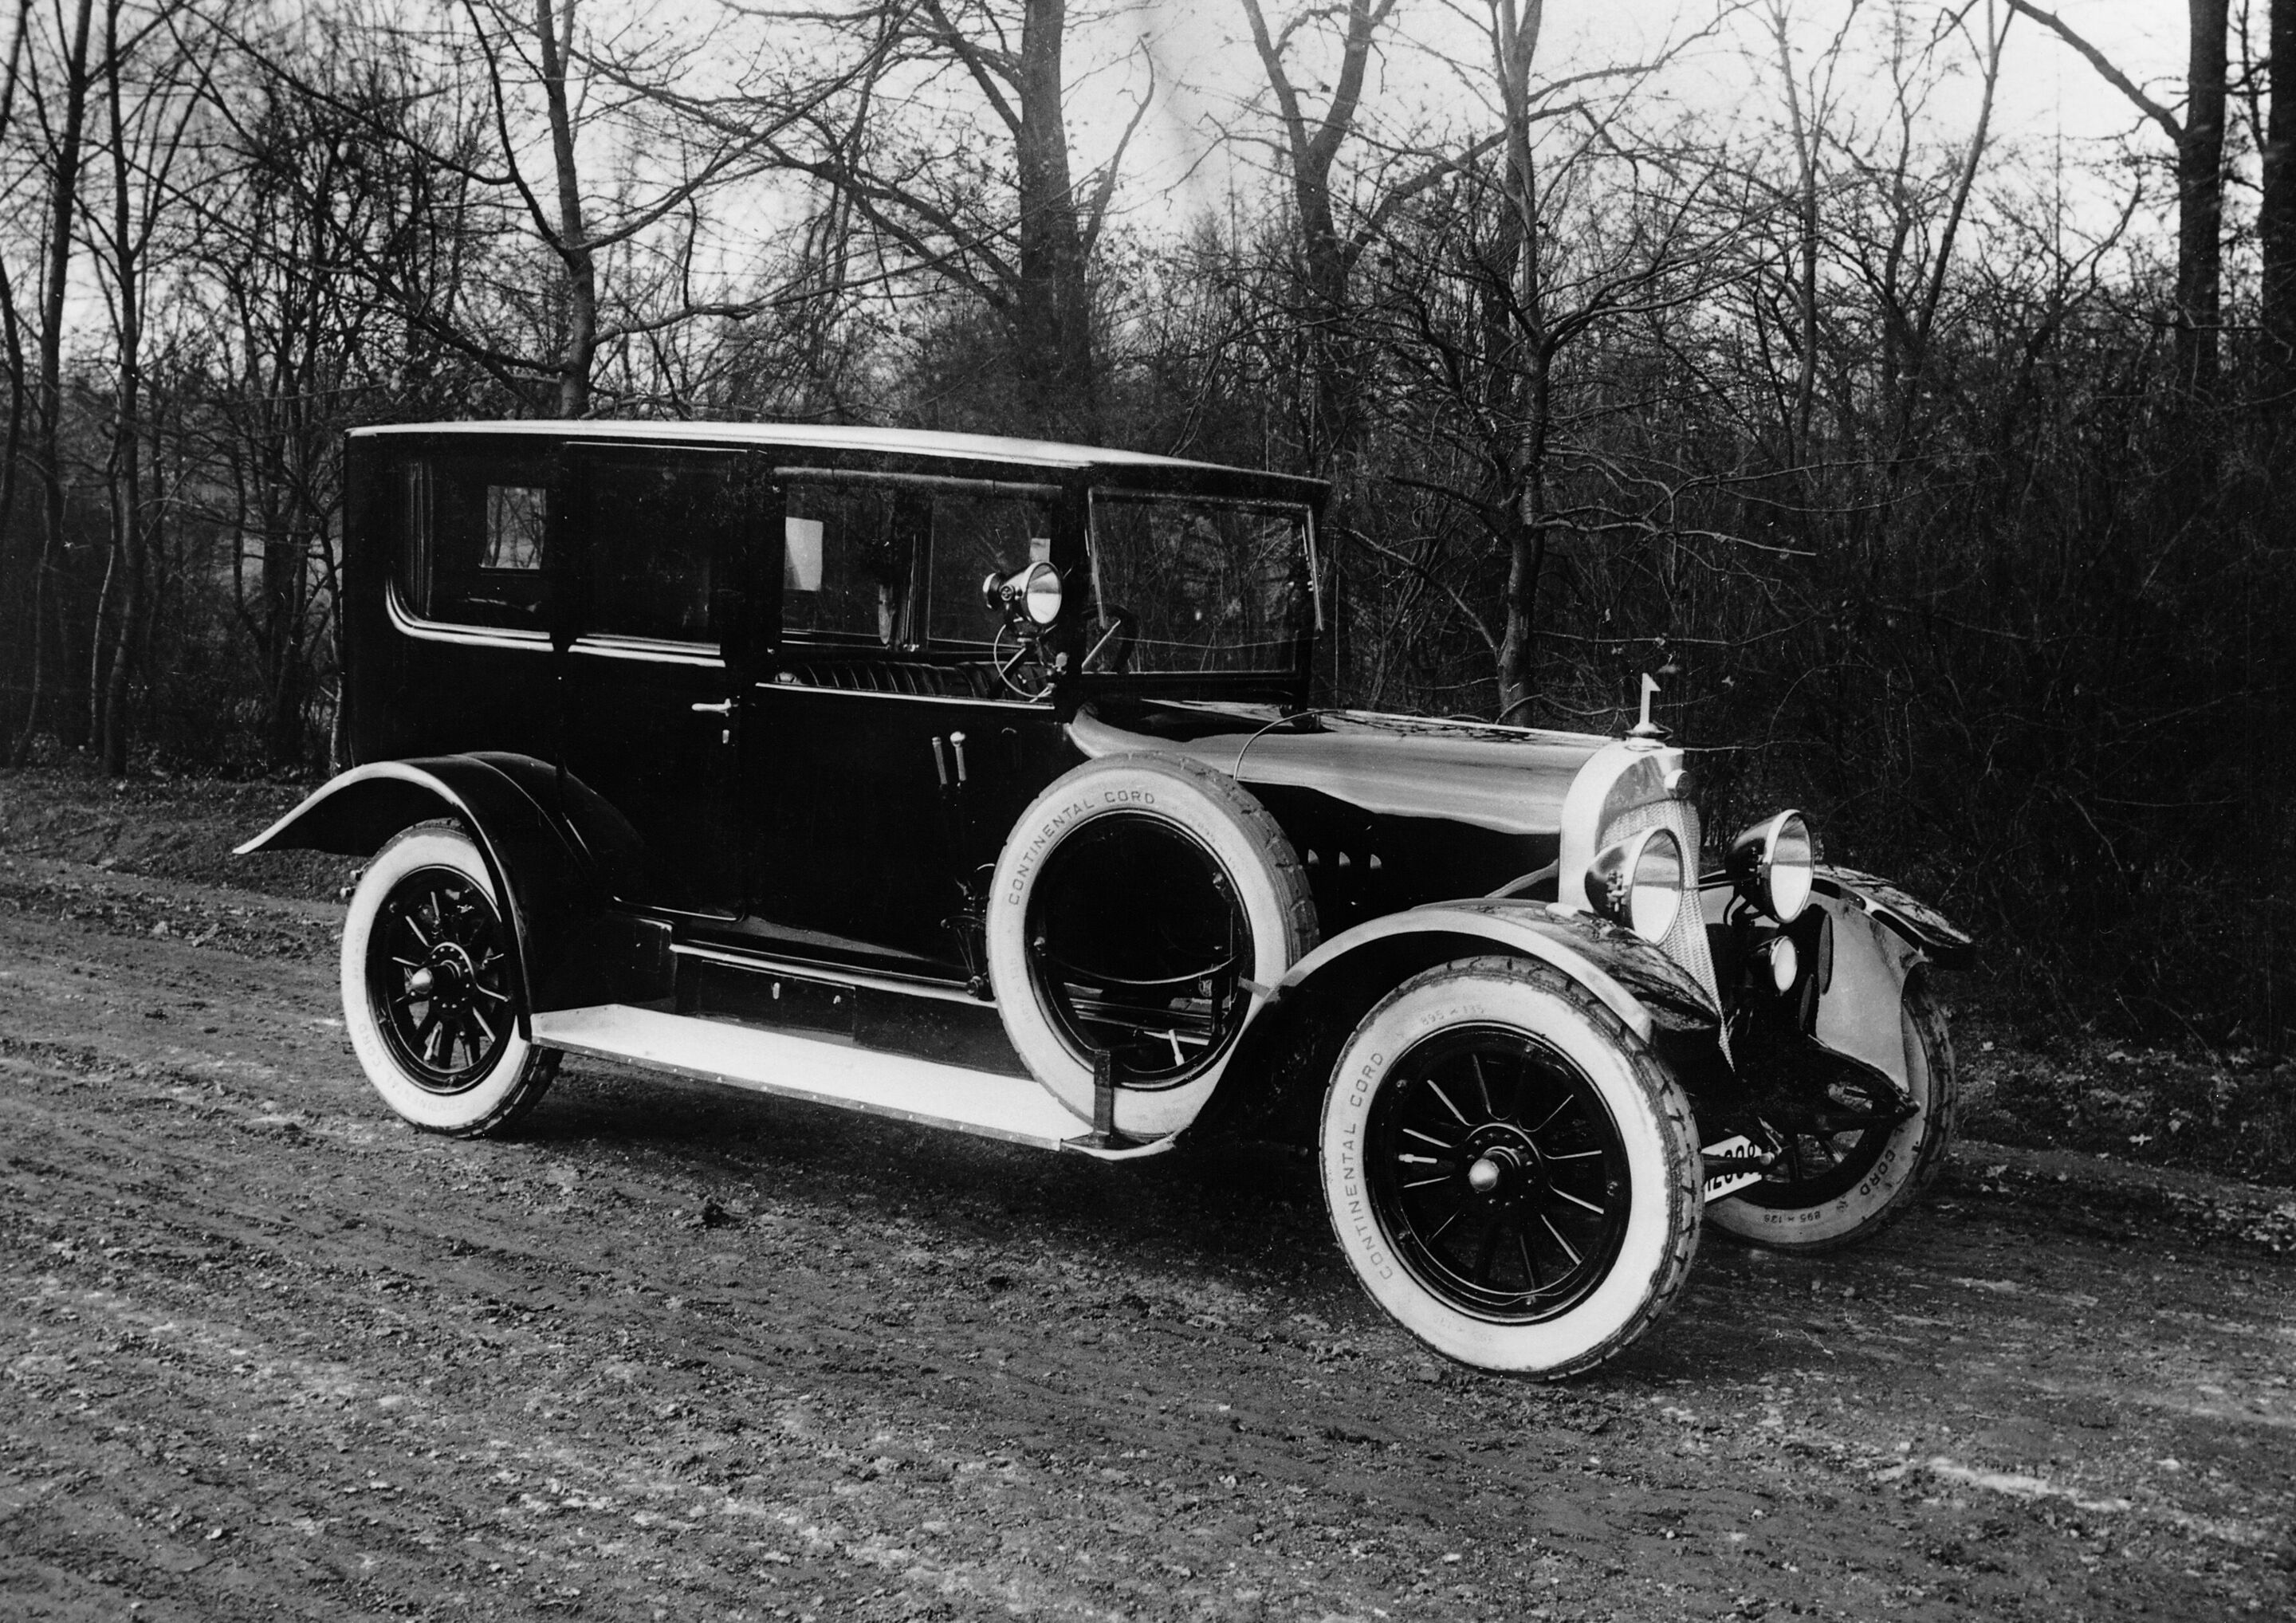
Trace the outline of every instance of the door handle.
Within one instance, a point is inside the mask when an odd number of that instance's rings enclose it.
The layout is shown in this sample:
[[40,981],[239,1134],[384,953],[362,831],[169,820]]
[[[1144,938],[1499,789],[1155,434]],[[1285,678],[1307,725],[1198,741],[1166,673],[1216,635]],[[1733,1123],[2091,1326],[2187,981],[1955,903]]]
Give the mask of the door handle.
[[690,707],[691,711],[697,714],[707,714],[723,717],[730,716],[734,708],[734,701],[730,700],[718,702],[694,702]]

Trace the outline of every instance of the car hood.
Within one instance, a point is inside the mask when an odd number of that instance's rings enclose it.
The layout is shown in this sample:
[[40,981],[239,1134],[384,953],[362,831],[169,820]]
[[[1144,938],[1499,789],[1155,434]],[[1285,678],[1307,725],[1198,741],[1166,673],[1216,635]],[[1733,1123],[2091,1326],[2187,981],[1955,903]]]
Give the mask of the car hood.
[[1069,726],[1071,742],[1088,758],[1144,750],[1187,757],[1254,786],[1310,790],[1379,816],[1451,820],[1505,834],[1554,836],[1562,826],[1563,800],[1579,769],[1611,740],[1598,735],[1447,721],[1370,712],[1323,710],[1286,714],[1270,706],[1153,701],[1103,701],[1085,705]]

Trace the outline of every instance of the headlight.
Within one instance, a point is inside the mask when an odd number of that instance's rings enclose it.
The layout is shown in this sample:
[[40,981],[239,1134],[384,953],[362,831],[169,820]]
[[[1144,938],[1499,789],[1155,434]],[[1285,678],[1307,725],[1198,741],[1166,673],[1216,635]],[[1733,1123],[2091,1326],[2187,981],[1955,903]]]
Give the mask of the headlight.
[[1595,912],[1627,926],[1652,944],[1662,941],[1673,925],[1681,900],[1684,867],[1681,844],[1672,831],[1655,827],[1611,846],[1598,854],[1587,870],[1585,888]]
[[1727,865],[1739,894],[1747,903],[1781,923],[1790,923],[1801,914],[1810,899],[1817,852],[1816,842],[1806,819],[1799,811],[1786,810],[1745,831],[1732,843]]
[[1775,990],[1781,994],[1790,991],[1799,978],[1799,954],[1792,939],[1781,934],[1773,939],[1761,952],[1762,960],[1767,964]]
[[1007,578],[992,574],[984,582],[983,596],[990,609],[1008,614],[1017,611],[1037,627],[1050,627],[1058,618],[1063,602],[1063,591],[1059,573],[1051,564],[1040,562],[1032,564]]

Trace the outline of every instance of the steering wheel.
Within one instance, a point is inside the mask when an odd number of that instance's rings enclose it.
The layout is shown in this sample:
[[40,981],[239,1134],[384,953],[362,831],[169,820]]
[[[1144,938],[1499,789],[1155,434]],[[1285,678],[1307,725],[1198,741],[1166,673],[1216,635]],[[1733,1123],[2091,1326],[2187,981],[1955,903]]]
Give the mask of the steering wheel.
[[1102,610],[1102,623],[1092,629],[1092,639],[1079,668],[1085,671],[1104,671],[1115,674],[1128,674],[1136,636],[1137,619],[1128,609],[1109,605]]
[[996,673],[1004,688],[1021,699],[1033,700],[1042,695],[1050,684],[1050,674],[1044,661],[1042,649],[1035,638],[1021,635],[1008,622],[999,626],[992,643],[991,658]]

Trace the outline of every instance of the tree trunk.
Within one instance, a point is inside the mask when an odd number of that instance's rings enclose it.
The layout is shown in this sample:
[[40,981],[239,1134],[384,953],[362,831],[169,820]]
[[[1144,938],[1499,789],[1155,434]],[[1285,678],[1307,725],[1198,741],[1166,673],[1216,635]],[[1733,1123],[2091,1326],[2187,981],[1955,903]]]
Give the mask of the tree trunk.
[[[79,0],[64,69],[63,117],[53,180],[40,337],[36,454],[43,485],[42,534],[36,599],[44,597],[65,544],[66,498],[60,455],[62,410],[61,356],[88,82],[86,62],[94,0]],[[42,709],[45,670],[44,625],[36,612],[31,688],[24,729],[16,744],[14,764],[20,766],[28,756]]]
[[1391,11],[1393,1],[1349,0],[1340,70],[1325,112],[1312,128],[1259,0],[1242,0],[1253,40],[1283,124],[1299,235],[1303,299],[1293,317],[1304,337],[1312,395],[1305,449],[1308,467],[1327,477],[1336,475],[1354,439],[1362,343],[1355,331],[1350,305],[1350,253],[1338,229],[1330,177],[1340,150],[1352,131],[1375,35]]
[[302,537],[277,510],[275,501],[266,500],[260,586],[266,669],[266,756],[271,765],[286,770],[304,765],[305,714],[310,676],[305,637],[306,584],[309,560]]
[[563,418],[578,418],[588,414],[598,330],[596,268],[584,219],[565,69],[565,53],[571,45],[578,0],[559,0],[555,19],[552,0],[536,0],[535,24],[551,139],[559,214],[556,250],[566,268],[569,291],[568,328],[561,359],[558,413]]
[[1787,418],[1785,465],[1800,472],[1807,498],[1810,439],[1816,395],[1818,315],[1820,133],[1811,127],[1811,120],[1823,117],[1823,106],[1813,108],[1806,119],[1789,40],[1789,15],[1781,0],[1773,8],[1769,19],[1776,48],[1796,160],[1795,226],[1799,235],[1794,287],[1798,361],[1792,403]]
[[2262,249],[2262,321],[2268,372],[2267,386],[2283,414],[2290,411],[2296,397],[2296,0],[2272,0],[2269,43],[2269,111],[2262,159],[2262,194],[2257,224]]
[[[5,452],[0,452],[0,616],[12,600],[6,585],[14,550],[12,530],[27,391],[27,381],[15,288],[4,262],[0,264],[0,336],[4,336],[9,399]],[[0,95],[0,140],[4,140],[12,126],[12,116],[27,37],[31,0],[20,0]],[[8,720],[0,717],[0,758],[12,758],[12,739]],[[12,672],[12,660],[0,662],[0,677]]]
[[[113,176],[112,222],[118,326],[117,398],[110,464],[111,553],[106,580],[117,577],[119,591],[115,635],[98,690],[91,693],[93,732],[106,775],[118,778],[127,771],[130,727],[127,700],[134,653],[142,640],[145,570],[142,549],[141,413],[142,255],[133,221],[129,139],[121,106],[118,0],[113,0],[106,12],[104,76]],[[92,686],[97,676],[94,664],[104,662],[103,622],[100,613],[94,624]]]
[[1493,364],[1514,381],[1506,390],[1517,406],[1510,514],[1503,528],[1509,553],[1505,627],[1497,659],[1498,720],[1516,719],[1535,696],[1535,609],[1546,548],[1546,511],[1549,352],[1536,168],[1530,143],[1529,78],[1542,23],[1544,0],[1492,0],[1495,45],[1505,126],[1504,236],[1514,250],[1503,268],[1512,275],[1512,321],[1504,352],[1492,355]]
[[2226,99],[2228,0],[2188,0],[2189,42],[2187,103],[2178,152],[2179,210],[2176,309],[2176,358],[2178,386],[2189,400],[2207,401],[2216,395],[2219,358],[2224,143]]
[[1064,121],[1062,73],[1066,0],[1026,0],[1016,85],[1019,115],[1015,152],[1020,208],[1016,316],[1019,366],[1029,414],[1039,433],[1091,442],[1100,439],[1100,415],[1094,367],[1089,292]]

